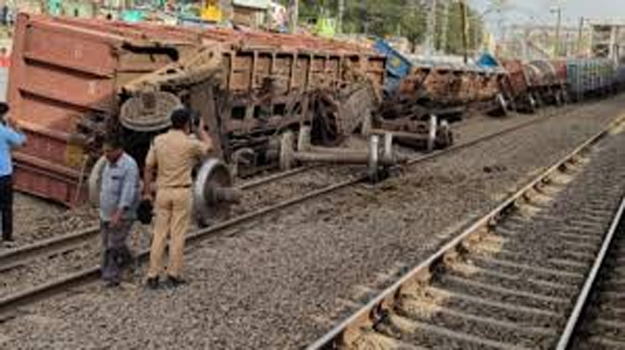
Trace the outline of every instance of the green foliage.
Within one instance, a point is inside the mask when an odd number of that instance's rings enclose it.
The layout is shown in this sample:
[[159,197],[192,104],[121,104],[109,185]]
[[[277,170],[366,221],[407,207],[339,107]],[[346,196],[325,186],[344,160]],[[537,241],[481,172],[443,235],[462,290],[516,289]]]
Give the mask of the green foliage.
[[[342,30],[345,33],[363,33],[380,37],[401,36],[405,37],[414,45],[423,44],[425,40],[428,9],[425,0],[344,0],[345,7]],[[451,53],[462,53],[462,32],[460,7],[457,1],[445,0],[439,0],[437,11],[437,24],[435,32],[435,42],[438,49]],[[300,0],[300,21],[307,22],[313,21],[321,16],[338,17],[339,0]],[[481,41],[483,26],[481,20],[474,9],[468,8],[469,30],[468,44],[470,50],[478,48]],[[444,1],[450,1],[448,16],[447,44],[445,48],[440,47],[443,42],[442,33],[442,25],[445,12],[442,5]],[[284,0],[283,4],[287,4],[288,0]]]

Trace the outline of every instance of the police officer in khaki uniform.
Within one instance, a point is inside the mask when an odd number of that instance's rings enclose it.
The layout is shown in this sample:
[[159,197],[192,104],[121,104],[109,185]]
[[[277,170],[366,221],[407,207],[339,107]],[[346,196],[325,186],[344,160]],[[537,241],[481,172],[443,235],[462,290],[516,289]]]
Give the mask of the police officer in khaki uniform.
[[181,276],[185,238],[192,212],[192,169],[212,148],[212,142],[205,129],[203,121],[199,121],[198,141],[190,136],[191,126],[191,113],[186,109],[178,109],[171,114],[171,129],[166,133],[156,137],[148,153],[145,164],[144,179],[144,199],[152,200],[152,178],[156,169],[156,198],[154,202],[155,218],[154,234],[151,247],[147,284],[149,288],[154,289],[158,288],[160,275],[162,271],[162,259],[168,235],[171,236],[169,248],[169,260],[166,283],[170,286],[175,287],[185,283]]

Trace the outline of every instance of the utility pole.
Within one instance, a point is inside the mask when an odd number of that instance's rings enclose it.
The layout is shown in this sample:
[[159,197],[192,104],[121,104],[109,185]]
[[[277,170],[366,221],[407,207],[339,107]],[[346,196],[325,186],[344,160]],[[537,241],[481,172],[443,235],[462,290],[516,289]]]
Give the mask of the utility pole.
[[436,20],[437,0],[430,0],[430,7],[427,19],[426,38],[426,51],[428,56],[433,55],[435,50],[435,38],[436,24]]
[[298,27],[299,9],[299,0],[290,0],[291,19],[290,22],[290,30],[291,34],[296,32]]
[[447,51],[448,36],[449,18],[449,0],[444,0],[443,3],[443,11],[441,29],[441,39],[440,50],[444,53],[448,52]]
[[557,12],[557,20],[555,36],[554,54],[555,58],[560,56],[560,32],[561,26],[562,8],[558,7],[554,10],[556,11],[552,10],[552,12]]
[[345,7],[345,0],[339,0],[339,6],[338,21],[337,25],[338,29],[337,32],[339,33],[343,33],[343,22]]
[[580,57],[582,55],[583,47],[583,32],[585,19],[584,17],[580,17],[579,27],[578,29],[577,48],[577,53]]
[[368,11],[368,0],[363,0],[363,13],[362,11],[363,17],[363,24],[364,34],[367,35],[368,35],[369,24]]
[[461,17],[462,35],[463,46],[464,64],[468,63],[468,32],[467,9],[466,0],[460,0],[459,4],[460,8]]

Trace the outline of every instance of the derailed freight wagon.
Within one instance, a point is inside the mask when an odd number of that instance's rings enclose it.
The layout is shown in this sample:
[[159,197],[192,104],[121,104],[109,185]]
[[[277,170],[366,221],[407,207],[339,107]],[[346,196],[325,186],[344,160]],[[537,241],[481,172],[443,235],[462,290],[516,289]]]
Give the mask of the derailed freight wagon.
[[526,73],[529,81],[529,92],[536,101],[539,106],[548,104],[555,105],[560,105],[566,101],[566,70],[562,71],[562,66],[557,61],[537,60],[525,64]]
[[528,77],[526,66],[521,60],[504,60],[500,62],[501,67],[507,71],[502,83],[502,91],[507,98],[508,102],[514,110],[529,113],[534,113],[537,107],[536,99],[533,97],[530,91],[530,83]]
[[152,137],[169,126],[168,114],[173,109],[184,103],[204,118],[217,146],[215,155],[243,173],[276,162],[281,134],[304,125],[313,125],[313,136],[322,142],[333,143],[356,129],[362,112],[372,110],[376,93],[374,89],[384,83],[384,57],[360,47],[311,37],[239,32],[219,29],[206,30],[89,20],[54,18],[21,14],[17,22],[10,76],[9,99],[12,106],[12,116],[20,121],[29,137],[28,145],[17,152],[16,188],[70,205],[82,203],[86,198],[84,181],[99,153],[99,146],[103,136],[112,133],[123,134],[135,159],[142,162]]
[[608,59],[581,58],[524,62],[517,60],[502,60],[501,65],[508,70],[506,89],[508,94],[512,96],[518,110],[534,112],[534,108],[542,104],[549,104],[558,105],[569,102],[579,102],[592,98],[601,98],[616,92],[624,87],[625,76],[623,67]]
[[[431,57],[427,59],[412,59],[393,48],[383,40],[378,40],[375,44],[376,49],[390,58],[387,65],[388,74],[384,91],[387,97],[385,104],[382,108],[384,114],[402,116],[407,114],[397,109],[408,109],[414,114],[425,116],[433,113],[443,117],[447,114],[456,114],[461,113],[467,109],[477,109],[487,112],[501,112],[506,106],[502,104],[501,85],[506,75],[506,71],[497,65],[489,67],[476,64],[447,61],[440,57]],[[386,114],[385,107],[389,109]]]
[[406,132],[419,134],[430,133],[430,137],[426,139],[428,149],[447,147],[453,143],[453,135],[449,126],[450,121],[460,119],[469,108],[491,113],[506,113],[506,106],[500,87],[505,76],[505,71],[499,67],[487,67],[474,64],[453,63],[434,57],[426,61],[407,56],[395,49],[384,40],[378,39],[374,46],[377,51],[388,57],[386,82],[383,90],[385,97],[378,112],[368,124],[372,127],[395,131],[398,141],[411,145],[422,143],[424,138],[415,139],[409,135],[398,137]]

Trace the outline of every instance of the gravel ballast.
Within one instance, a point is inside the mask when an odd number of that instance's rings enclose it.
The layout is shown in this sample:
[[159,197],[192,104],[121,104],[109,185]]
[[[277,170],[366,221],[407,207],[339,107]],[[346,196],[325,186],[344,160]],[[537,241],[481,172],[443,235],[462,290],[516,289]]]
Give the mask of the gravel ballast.
[[[15,213],[17,217],[16,227],[20,229],[16,234],[18,246],[57,236],[68,234],[74,230],[97,226],[97,210],[88,206],[63,211],[62,207],[33,197],[17,194]],[[352,178],[363,174],[363,168],[358,166],[346,167],[318,166],[306,171],[244,190],[240,204],[232,205],[231,216],[243,215]],[[61,276],[68,273],[73,273],[97,264],[100,258],[100,239],[95,237],[78,249],[41,258],[19,267],[3,273],[0,282],[0,295],[7,295]],[[567,112],[580,106],[569,106],[565,108],[548,108],[535,115],[514,115],[503,118],[495,118],[477,115],[454,125],[458,145],[520,125],[547,120],[546,117]],[[150,229],[137,224],[131,246],[136,251],[149,247]],[[366,142],[355,138],[346,143],[351,147],[367,147]],[[420,153],[410,149],[401,148],[399,152],[418,157]],[[254,179],[239,180],[239,185]],[[261,179],[268,174],[259,174],[256,178]]]
[[625,104],[625,97],[584,106],[571,112],[564,118],[556,118],[511,134],[406,170],[402,176],[373,187],[364,185],[339,192],[210,239],[192,250],[187,256],[186,276],[192,283],[175,291],[145,291],[137,278],[120,290],[104,290],[98,285],[89,286],[24,309],[16,317],[0,325],[0,345],[12,348],[104,348],[172,348],[185,349],[208,348],[299,348],[312,341],[330,327],[318,320],[334,313],[341,307],[340,299],[349,299],[355,293],[354,286],[372,284],[377,274],[397,265],[413,266],[452,233],[483,212],[542,168],[551,164],[619,115]]

